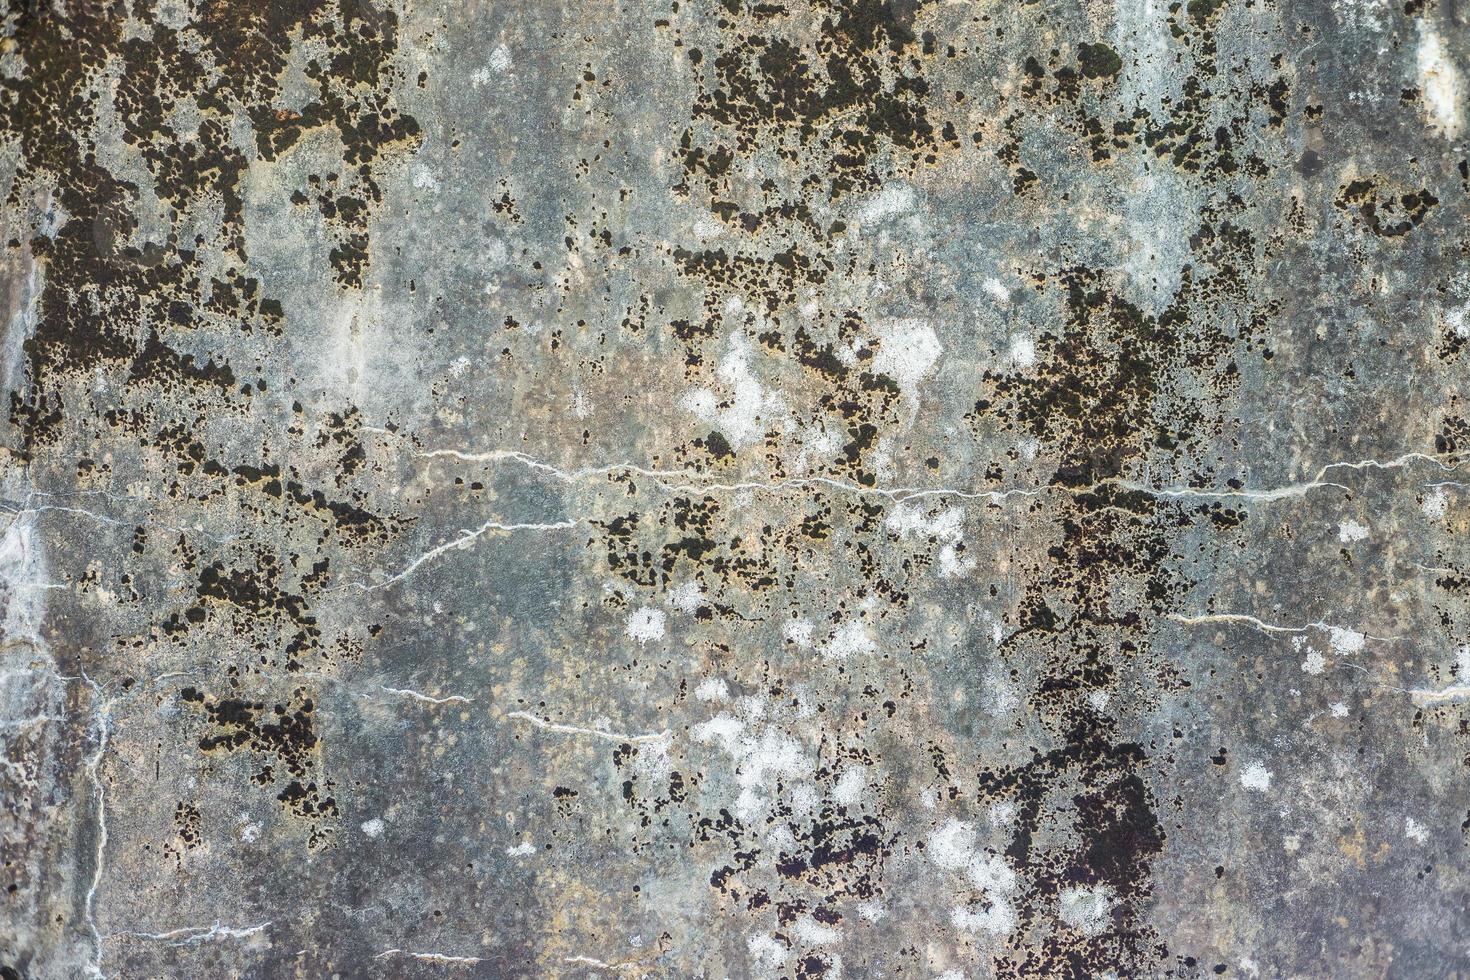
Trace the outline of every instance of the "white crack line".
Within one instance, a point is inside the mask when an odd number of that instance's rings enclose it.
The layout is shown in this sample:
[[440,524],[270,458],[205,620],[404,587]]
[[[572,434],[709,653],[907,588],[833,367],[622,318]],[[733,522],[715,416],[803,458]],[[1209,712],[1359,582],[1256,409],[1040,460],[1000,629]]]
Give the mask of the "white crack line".
[[664,956],[669,951],[669,936],[665,934],[659,938],[656,946],[638,954],[610,962],[586,955],[574,955],[563,958],[564,963],[589,966],[595,969],[614,970],[641,970],[650,968],[652,962]]
[[1109,481],[1127,489],[1162,497],[1226,499],[1235,498],[1259,501],[1271,501],[1301,496],[1315,489],[1330,487],[1352,492],[1350,487],[1323,479],[1334,469],[1397,469],[1419,460],[1431,462],[1446,472],[1454,471],[1458,465],[1448,465],[1436,456],[1412,451],[1389,461],[1371,459],[1352,462],[1333,462],[1322,467],[1311,480],[1271,489],[1259,490],[1242,489],[1211,490],[1183,487],[1151,487],[1129,481]]
[[421,458],[434,458],[449,457],[465,462],[496,462],[506,460],[513,460],[533,469],[540,470],[566,482],[574,482],[588,477],[608,475],[621,472],[628,472],[653,478],[673,478],[696,477],[700,475],[693,471],[649,469],[632,463],[617,463],[568,471],[563,470],[523,452],[508,450],[498,450],[476,453],[468,453],[453,449],[418,451],[415,455]]
[[1328,487],[1351,491],[1346,485],[1315,479],[1309,482],[1289,485],[1278,488],[1263,490],[1234,489],[1228,490],[1203,489],[1184,487],[1153,487],[1127,480],[1110,480],[1098,485],[1110,485],[1160,498],[1242,499],[1251,501],[1268,502],[1302,496],[1311,490]]
[[1364,675],[1372,685],[1404,695],[1414,695],[1413,691],[1390,684],[1380,680],[1364,666],[1350,661],[1343,661],[1335,665],[1339,669],[1350,669],[1358,671]]
[[515,711],[509,713],[504,717],[523,720],[538,728],[556,733],[593,736],[611,741],[633,743],[645,743],[664,742],[671,738],[671,732],[667,729],[659,733],[634,735],[625,734],[590,728],[560,724],[541,719],[524,711]]
[[[771,482],[749,481],[722,483],[697,471],[651,469],[627,462],[565,471],[525,453],[505,449],[471,453],[451,448],[417,452],[420,458],[447,458],[479,463],[512,460],[570,483],[590,477],[622,472],[648,477],[663,488],[675,492],[718,491],[722,492],[755,491],[778,492],[788,489],[820,485],[855,494],[881,496],[898,502],[927,497],[954,497],[1000,501],[1012,496],[1034,497],[1048,490],[1077,491],[1052,485],[1045,488],[992,491],[939,487],[869,487],[824,477],[804,477]],[[1326,463],[1311,480],[1267,489],[1208,489],[1172,486],[1157,487],[1121,479],[1103,481],[1087,489],[1113,486],[1159,498],[1239,499],[1266,502],[1303,496],[1313,490],[1329,487],[1351,492],[1349,486],[1324,479],[1335,469],[1397,469],[1419,460],[1431,462],[1447,473],[1457,469],[1431,454],[1412,452],[1387,461],[1372,459]],[[689,482],[670,483],[671,478]]]
[[660,481],[660,486],[674,492],[725,492],[756,491],[778,493],[788,489],[815,486],[823,486],[859,495],[881,496],[899,503],[929,497],[956,497],[964,499],[985,499],[997,503],[1013,496],[1034,497],[1040,494],[1040,490],[977,491],[953,488],[893,488],[867,487],[823,477],[804,477],[772,482],[747,481],[734,483],[674,484]]
[[[1229,613],[1196,616],[1168,615],[1169,619],[1188,625],[1198,625],[1210,623],[1237,623],[1270,634],[1300,634],[1314,629],[1328,632],[1334,639],[1345,634],[1385,642],[1404,639],[1396,636],[1377,636],[1317,621],[1301,627],[1283,626],[1267,623],[1253,616]],[[1425,706],[1470,700],[1470,685],[1451,685],[1441,689],[1414,688],[1407,689],[1380,680],[1367,667],[1343,658],[1339,655],[1335,668],[1356,670],[1364,675],[1372,685],[1410,697],[1416,705]]]
[[65,716],[60,716],[44,714],[24,718],[0,720],[0,731],[11,730],[22,730],[54,723],[64,722],[70,720]]
[[134,938],[155,941],[173,941],[170,945],[178,947],[197,944],[212,940],[235,939],[245,938],[262,932],[272,925],[272,921],[267,921],[251,927],[232,927],[223,925],[220,920],[216,920],[210,928],[196,927],[183,927],[161,933],[150,933],[138,931],[123,931],[109,934],[105,939],[124,938]]
[[84,899],[84,918],[93,937],[96,961],[89,965],[89,973],[98,978],[106,978],[101,969],[104,939],[97,926],[95,916],[95,897],[102,879],[107,833],[105,789],[98,773],[98,769],[108,746],[110,703],[102,695],[102,688],[81,670],[81,679],[91,688],[100,702],[95,711],[99,729],[97,750],[85,765],[97,797],[96,808],[97,834],[92,881]]
[[159,934],[136,932],[101,933],[95,916],[96,898],[104,872],[105,855],[108,837],[105,786],[98,772],[110,742],[110,713],[116,698],[105,698],[102,687],[83,670],[79,670],[79,676],[61,675],[53,666],[48,670],[30,672],[47,674],[63,681],[81,681],[91,688],[97,701],[94,713],[98,734],[97,749],[83,764],[96,796],[96,818],[97,828],[92,879],[84,898],[83,918],[93,939],[94,962],[87,964],[86,971],[89,976],[103,980],[107,977],[101,968],[105,942],[117,937],[131,937],[154,940],[165,940],[196,933],[173,945],[180,946],[217,938],[239,938],[259,932],[271,925],[269,921],[260,925],[241,929],[224,926],[217,920],[208,931],[198,927],[190,927]]
[[[103,524],[122,527],[132,527],[142,524],[184,534],[198,534],[220,544],[228,544],[237,539],[238,535],[220,537],[207,532],[201,527],[190,528],[172,524],[147,517],[125,519],[99,513],[83,508],[52,504],[31,507],[28,498],[25,504],[18,508],[0,504],[0,513],[11,517],[13,521],[23,517],[51,513],[59,513],[74,516],[83,516]],[[53,496],[43,491],[35,491],[33,495]],[[115,495],[105,494],[111,498]]]
[[456,695],[451,695],[443,697],[436,697],[428,695],[409,689],[399,689],[380,685],[381,689],[388,693],[413,699],[422,702],[436,705],[454,702],[465,703],[473,703],[473,698]]
[[[109,738],[109,716],[112,702],[103,696],[102,688],[83,671],[79,671],[79,676],[61,675],[52,662],[43,667],[33,667],[7,671],[5,676],[28,674],[45,676],[64,682],[82,681],[91,688],[98,701],[93,711],[98,733],[98,747],[84,764],[96,796],[97,833],[92,880],[84,898],[83,917],[94,943],[94,962],[87,964],[86,971],[89,976],[105,980],[101,965],[105,938],[97,926],[95,916],[95,898],[102,877],[107,835],[105,790],[97,770],[107,750]],[[13,638],[5,641],[0,647],[28,646],[40,651],[44,648],[31,639]],[[8,768],[15,765],[6,760]]]
[[0,580],[13,590],[27,589],[46,590],[64,590],[70,588],[70,585],[62,583],[55,583],[26,581],[14,579],[7,576],[0,576]]
[[1416,705],[1423,706],[1432,706],[1438,704],[1444,704],[1457,703],[1470,700],[1470,684],[1461,683],[1447,686],[1439,689],[1421,688],[1411,689],[1405,692],[1411,697]]
[[472,965],[483,962],[483,958],[435,953],[425,953],[408,951],[398,948],[391,948],[376,955],[374,959],[382,959],[397,955],[405,956],[424,961],[448,965]]
[[1307,632],[1308,627],[1288,627],[1267,623],[1251,615],[1230,613],[1223,614],[1207,614],[1192,616],[1177,614],[1169,614],[1166,618],[1185,625],[1201,625],[1213,623],[1221,623],[1244,624],[1266,633],[1286,633],[1290,634]]
[[1383,642],[1391,642],[1404,638],[1397,636],[1377,636],[1351,628],[1318,621],[1299,626],[1285,626],[1269,623],[1251,615],[1235,613],[1191,615],[1169,614],[1166,618],[1185,625],[1202,625],[1214,623],[1245,625],[1265,633],[1299,634],[1317,630],[1337,636],[1352,635]]
[[508,532],[529,530],[542,531],[569,529],[578,526],[578,521],[542,523],[507,524],[496,521],[487,521],[476,529],[466,529],[457,537],[435,547],[418,556],[401,571],[382,581],[370,584],[362,582],[351,582],[325,590],[330,592],[353,588],[363,592],[374,591],[388,587],[408,577],[425,564],[452,550],[466,549],[478,538],[492,531]]
[[612,962],[608,962],[584,955],[577,955],[564,958],[563,963],[583,965],[599,969],[617,970],[636,969],[642,968],[646,961],[641,959]]
[[[712,476],[697,471],[652,469],[629,463],[618,463],[569,471],[560,469],[527,454],[508,450],[499,450],[481,453],[466,453],[459,450],[446,449],[416,453],[421,458],[449,457],[467,462],[490,462],[513,460],[533,469],[547,473],[569,484],[590,477],[626,473],[647,477],[663,488],[672,492],[724,492],[757,491],[777,493],[787,490],[813,486],[822,486],[854,494],[880,496],[899,501],[935,496],[956,497],[997,501],[1013,496],[1037,497],[1041,490],[980,491],[954,488],[899,487],[895,488],[871,487],[820,476],[793,478],[775,481],[744,481],[732,483],[717,482]],[[668,480],[682,480],[691,482],[672,483]]]
[[[367,700],[375,700],[374,695],[354,687],[355,681],[315,671],[304,671],[292,674],[278,674],[264,671],[250,673],[250,677],[274,682],[301,686],[307,681],[315,681],[342,689],[347,696]],[[428,704],[473,703],[475,698],[458,695],[433,696],[411,689],[402,689],[379,684],[377,688],[386,693]],[[149,683],[156,684],[168,679],[201,676],[199,671],[173,671],[153,677]],[[0,680],[5,675],[0,672]]]

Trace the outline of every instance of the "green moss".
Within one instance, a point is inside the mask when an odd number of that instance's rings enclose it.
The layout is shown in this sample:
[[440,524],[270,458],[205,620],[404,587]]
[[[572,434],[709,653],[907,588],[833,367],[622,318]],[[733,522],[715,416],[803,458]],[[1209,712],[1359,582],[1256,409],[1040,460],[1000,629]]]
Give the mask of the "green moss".
[[1088,78],[1110,78],[1116,76],[1122,68],[1122,60],[1113,48],[1104,43],[1084,44],[1079,47],[1079,59],[1082,74]]
[[1224,0],[1190,0],[1187,9],[1190,17],[1197,21],[1206,21],[1224,5]]

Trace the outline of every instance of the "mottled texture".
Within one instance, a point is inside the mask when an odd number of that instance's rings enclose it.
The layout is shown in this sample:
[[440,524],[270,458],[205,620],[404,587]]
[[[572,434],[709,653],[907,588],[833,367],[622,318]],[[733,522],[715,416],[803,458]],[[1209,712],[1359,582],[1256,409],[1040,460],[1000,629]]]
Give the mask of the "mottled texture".
[[1458,473],[1470,445],[1470,154],[1466,145],[1470,11],[1453,0],[990,2],[986,0],[15,0],[0,7],[0,212],[7,416],[0,465],[0,977],[1449,977],[1470,975],[1470,487]]

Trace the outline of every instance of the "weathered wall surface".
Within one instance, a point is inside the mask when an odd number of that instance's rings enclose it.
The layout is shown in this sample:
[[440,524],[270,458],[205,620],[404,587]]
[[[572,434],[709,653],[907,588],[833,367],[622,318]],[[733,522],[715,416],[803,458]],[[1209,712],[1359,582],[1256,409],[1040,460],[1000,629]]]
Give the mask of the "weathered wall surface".
[[1470,488],[1457,469],[1470,439],[1466,8],[1452,0],[1001,2],[982,0],[475,0],[11,0],[0,23],[0,164],[5,408],[0,486],[0,977],[1441,977],[1470,975]]

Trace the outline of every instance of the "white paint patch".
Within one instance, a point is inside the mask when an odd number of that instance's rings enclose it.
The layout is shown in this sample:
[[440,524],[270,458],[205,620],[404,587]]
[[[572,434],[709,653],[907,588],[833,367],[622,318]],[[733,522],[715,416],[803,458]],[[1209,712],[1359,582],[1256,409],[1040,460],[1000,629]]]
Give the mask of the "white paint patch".
[[810,916],[803,916],[796,921],[794,928],[797,938],[810,945],[829,945],[839,942],[842,937],[842,932],[838,929],[819,922]]
[[859,217],[865,222],[877,222],[889,217],[912,210],[915,203],[915,195],[913,189],[906,185],[891,185],[883,188],[864,203],[859,212]]
[[987,892],[1007,894],[1014,889],[1016,882],[1015,873],[1001,857],[987,854],[973,856],[966,868],[966,875],[974,886]]
[[1459,339],[1470,339],[1470,302],[1459,307],[1446,311],[1445,316],[1446,323]]
[[1015,687],[1005,676],[994,672],[985,679],[985,690],[989,705],[989,709],[992,714],[1001,715],[1008,714],[1019,706],[1020,700]]
[[695,696],[701,701],[723,701],[729,698],[729,689],[726,681],[721,678],[707,678],[695,689]]
[[947,508],[932,518],[927,517],[923,508],[901,503],[891,511],[885,522],[886,526],[903,538],[914,536],[935,538],[942,541],[958,541],[963,535],[964,512],[958,507]]
[[1455,139],[1460,135],[1463,120],[1460,103],[1462,84],[1459,73],[1437,34],[1431,27],[1422,26],[1417,56],[1417,63],[1420,87],[1430,119],[1431,128],[1446,138]]
[[789,798],[792,810],[799,815],[809,814],[817,810],[821,802],[821,797],[813,787],[801,784],[792,790]]
[[321,333],[312,338],[311,351],[315,358],[313,383],[325,387],[332,404],[350,403],[362,406],[364,414],[371,410],[382,416],[390,415],[390,409],[377,410],[387,402],[386,391],[394,386],[386,383],[398,365],[389,365],[387,325],[394,315],[385,308],[383,291],[373,288],[350,294],[340,294],[333,302],[323,303],[311,311]]
[[767,729],[759,738],[742,744],[740,761],[737,770],[737,782],[743,789],[736,803],[736,813],[746,820],[758,813],[761,803],[757,790],[774,789],[773,783],[780,778],[789,781],[808,775],[811,764],[801,745],[794,739],[778,731]]
[[[30,640],[38,650],[45,649],[41,628],[45,618],[45,594],[51,586],[48,569],[34,513],[21,513],[13,517],[0,538],[0,581],[5,584],[7,592],[3,620],[0,624],[0,635],[9,641]],[[7,714],[3,717],[24,717]],[[0,678],[14,676],[7,673]]]
[[[766,802],[765,793],[774,790],[776,781],[781,780],[789,784],[810,774],[812,765],[802,745],[789,735],[772,728],[762,731],[759,736],[748,734],[745,722],[723,713],[693,727],[690,732],[697,740],[706,743],[717,742],[735,761],[735,782],[740,791],[734,804],[735,813],[743,819],[751,819],[759,814]],[[817,802],[815,794],[811,794],[813,804]]]
[[709,389],[697,388],[687,392],[680,402],[680,406],[689,412],[703,419],[714,421],[719,411],[719,400],[717,395]]
[[995,897],[988,907],[977,911],[973,908],[955,907],[951,914],[951,922],[959,930],[970,933],[983,932],[994,934],[1001,934],[1013,931],[1016,926],[1016,916],[1009,902]]
[[1365,634],[1354,630],[1337,627],[1331,627],[1329,634],[1329,642],[1335,652],[1340,655],[1349,655],[1361,651],[1364,647],[1366,638]]
[[1034,365],[1036,360],[1036,354],[1034,341],[1028,334],[1018,334],[1012,338],[1008,354],[1008,359],[1015,367],[1028,368]]
[[[506,244],[498,239],[492,239],[486,242],[484,249],[480,256],[482,267],[488,270],[497,270],[505,266],[509,258],[509,254]],[[501,280],[497,277],[487,282],[483,290],[486,295],[495,295],[501,287]],[[534,334],[539,334],[541,329],[541,322],[534,321],[526,325],[527,331]]]
[[1406,817],[1405,832],[1406,836],[1420,844],[1426,843],[1429,839],[1429,835],[1425,827],[1411,817]]
[[952,818],[930,836],[927,851],[930,860],[943,869],[954,871],[963,870],[971,885],[984,893],[982,901],[970,906],[953,906],[950,920],[957,929],[966,932],[1004,933],[1014,930],[1017,916],[1007,897],[1015,890],[1017,881],[1014,872],[1001,856],[977,853],[977,839],[973,824]]
[[880,481],[892,481],[896,475],[896,469],[893,460],[893,440],[887,436],[883,436],[878,439],[873,451],[869,456],[870,465]]
[[692,613],[702,604],[703,594],[699,585],[694,582],[687,582],[675,587],[669,591],[667,598],[668,604],[683,613]]
[[512,857],[523,857],[532,855],[536,852],[536,848],[531,842],[527,841],[505,849],[505,854]]
[[[1121,230],[1126,236],[1126,250],[1123,262],[1127,297],[1149,314],[1159,315],[1180,288],[1183,267],[1188,265],[1191,251],[1189,224],[1172,219],[1183,201],[1193,201],[1197,192],[1172,168],[1135,169],[1125,192],[1127,203]],[[1145,97],[1151,102],[1170,87],[1150,85]],[[1156,23],[1163,24],[1162,4],[1157,5],[1153,18]],[[1146,0],[1145,5],[1157,4],[1157,0]]]
[[801,648],[809,648],[812,644],[814,629],[813,624],[805,619],[793,619],[787,621],[783,626],[783,639]]
[[885,522],[886,527],[904,539],[914,536],[936,540],[942,545],[938,554],[940,578],[955,578],[966,574],[976,567],[975,559],[961,556],[959,549],[964,539],[964,511],[956,507],[947,508],[930,519],[924,509],[909,505],[899,505],[892,510]]
[[994,647],[998,649],[1004,640],[1004,628],[1003,624],[999,618],[987,612],[982,614],[982,618],[990,622],[989,637]]
[[807,425],[796,425],[796,437],[799,441],[800,449],[793,462],[793,471],[798,474],[810,473],[812,460],[824,461],[832,456],[840,449],[844,442],[839,433],[846,430],[835,424],[830,427],[820,418]]
[[858,801],[867,785],[867,780],[862,770],[854,767],[845,770],[832,791],[832,800],[839,805],[848,806]]
[[1301,666],[1302,671],[1312,675],[1319,675],[1324,672],[1326,664],[1323,654],[1319,651],[1309,648],[1307,655]]
[[1369,535],[1369,528],[1361,523],[1349,520],[1339,524],[1338,536],[1341,543],[1351,543],[1366,539]]
[[762,934],[748,936],[747,945],[751,955],[757,963],[772,966],[778,966],[784,963],[788,957],[788,952],[785,946],[770,935]]
[[1360,28],[1375,34],[1384,30],[1384,16],[1389,13],[1387,0],[1335,0],[1332,6],[1340,21],[1353,28]]
[[1349,712],[1348,706],[1342,702],[1335,702],[1329,707],[1329,711],[1332,717],[1337,718],[1342,718],[1347,716]]
[[648,607],[643,607],[636,610],[628,616],[625,626],[626,635],[642,644],[663,638],[666,631],[666,614],[661,610]]
[[910,404],[918,402],[918,383],[930,373],[942,353],[943,348],[932,326],[921,320],[910,318],[890,321],[876,329],[881,345],[873,363],[874,371],[893,377]]
[[372,818],[362,823],[360,826],[361,831],[370,838],[377,838],[383,834],[385,827],[384,821],[380,818]]
[[1239,779],[1241,785],[1247,789],[1262,792],[1268,790],[1273,777],[1272,773],[1266,769],[1262,763],[1252,763],[1241,772]]
[[1113,902],[1112,889],[1105,885],[1095,888],[1065,888],[1059,896],[1059,915],[1066,924],[1088,936],[1095,936],[1103,932],[1109,923]]
[[719,221],[709,218],[699,218],[693,225],[694,234],[703,240],[721,237],[726,231],[725,226]]
[[822,656],[827,659],[840,660],[855,655],[871,655],[877,653],[877,644],[868,633],[863,623],[858,620],[850,620],[838,627],[831,635],[822,650]]
[[756,696],[744,696],[737,701],[737,708],[741,715],[748,721],[756,721],[764,717],[767,711],[767,703],[764,698]]
[[1425,496],[1420,508],[1422,513],[1430,519],[1442,518],[1446,512],[1448,503],[1447,495],[1442,488],[1436,488],[1433,492]]
[[477,69],[472,73],[470,79],[473,86],[477,88],[483,87],[490,83],[492,74],[504,74],[512,67],[513,59],[508,49],[503,44],[496,47],[491,53],[485,66]]
[[730,335],[725,356],[717,368],[717,375],[733,394],[723,402],[714,392],[703,388],[690,389],[680,402],[681,407],[717,429],[736,450],[764,438],[769,421],[781,411],[783,402],[779,392],[768,394],[750,368],[751,343],[742,332]]
[[[668,753],[670,745],[669,738],[658,738],[655,740],[642,742],[640,749],[634,760],[634,770],[655,779],[661,779],[667,776],[672,768]],[[603,727],[608,722],[598,721],[599,727]]]
[[973,855],[976,845],[976,836],[973,824],[952,818],[930,836],[927,854],[932,862],[947,870],[957,870],[966,866]]
[[691,730],[694,737],[699,741],[707,743],[714,741],[720,742],[727,752],[734,754],[737,750],[739,739],[745,727],[744,723],[727,714],[721,714],[702,723],[696,724]]

